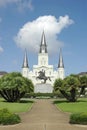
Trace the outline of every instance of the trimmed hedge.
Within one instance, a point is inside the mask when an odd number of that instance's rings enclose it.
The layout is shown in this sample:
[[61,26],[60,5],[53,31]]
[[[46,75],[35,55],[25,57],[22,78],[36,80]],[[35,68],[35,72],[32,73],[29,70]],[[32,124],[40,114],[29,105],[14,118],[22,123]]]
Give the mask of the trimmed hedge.
[[80,124],[87,125],[87,113],[73,113],[75,114],[71,114],[70,119],[70,123],[73,124]]
[[48,97],[52,98],[56,97],[54,98],[60,97],[64,97],[59,93],[26,93],[24,97],[26,98],[30,98],[33,97],[31,98],[44,97]]
[[5,125],[10,125],[20,123],[21,121],[20,117],[16,114],[12,114],[14,113],[9,112],[7,108],[3,108],[5,109],[1,109],[0,112],[0,124]]

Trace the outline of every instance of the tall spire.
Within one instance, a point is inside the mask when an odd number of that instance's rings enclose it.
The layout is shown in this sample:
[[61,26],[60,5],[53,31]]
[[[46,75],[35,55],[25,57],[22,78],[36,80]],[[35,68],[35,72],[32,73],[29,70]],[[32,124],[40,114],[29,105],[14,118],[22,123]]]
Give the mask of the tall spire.
[[39,53],[47,53],[47,48],[45,36],[44,32],[43,30],[41,41]]
[[64,66],[62,54],[62,49],[60,47],[59,59],[58,68],[64,68]]
[[28,63],[27,52],[25,48],[24,61],[23,59],[23,64],[22,68],[29,68]]

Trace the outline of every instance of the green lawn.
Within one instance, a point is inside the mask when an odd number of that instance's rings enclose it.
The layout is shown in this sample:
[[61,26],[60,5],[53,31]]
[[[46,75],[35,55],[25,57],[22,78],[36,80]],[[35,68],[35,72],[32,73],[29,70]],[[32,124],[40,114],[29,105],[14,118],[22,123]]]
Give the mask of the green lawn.
[[5,101],[4,99],[0,98],[0,109],[4,108],[8,108],[10,111],[16,113],[29,111],[27,110],[31,109],[32,105],[33,105],[33,101],[27,100],[23,100],[23,99],[19,102],[21,103],[10,103]]
[[63,111],[65,112],[76,113],[83,112],[87,113],[87,98],[81,98],[83,99],[78,99],[78,101],[74,103],[70,103],[65,100],[59,100],[54,102],[58,108],[59,108]]

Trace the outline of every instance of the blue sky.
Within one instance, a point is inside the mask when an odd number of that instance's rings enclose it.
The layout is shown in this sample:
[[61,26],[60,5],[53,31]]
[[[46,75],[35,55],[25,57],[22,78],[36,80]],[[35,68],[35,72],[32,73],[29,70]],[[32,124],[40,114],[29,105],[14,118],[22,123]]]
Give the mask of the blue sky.
[[[62,50],[65,67],[65,71],[66,75],[68,75],[72,73],[76,73],[83,72],[87,71],[87,0],[0,0],[0,71],[5,71],[9,72],[16,71],[20,71],[21,73],[22,62],[23,64],[24,49],[28,47],[28,58],[30,69],[32,69],[32,65],[37,64],[37,57],[38,53],[37,51],[40,43],[41,37],[41,35],[44,29],[46,36],[49,53],[50,53],[49,58],[49,63],[54,65],[54,68],[57,69],[57,67],[59,56],[59,47],[63,46],[62,47]],[[50,25],[50,20],[53,20],[51,24],[55,23],[53,29],[53,31]],[[45,22],[48,18],[49,22],[45,23],[43,27],[44,20]],[[59,26],[59,18],[61,18],[60,23],[62,27]],[[40,25],[41,23],[41,28],[36,28]],[[30,36],[26,38],[25,40],[26,34]],[[35,25],[35,28],[30,26]],[[27,27],[28,31],[25,31]],[[19,39],[21,35],[22,39]],[[54,43],[51,42],[56,42]]]

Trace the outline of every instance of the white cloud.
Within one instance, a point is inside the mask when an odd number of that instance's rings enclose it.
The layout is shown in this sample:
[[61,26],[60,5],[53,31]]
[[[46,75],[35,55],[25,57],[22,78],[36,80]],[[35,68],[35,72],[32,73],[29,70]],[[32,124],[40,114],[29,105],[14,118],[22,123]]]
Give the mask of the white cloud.
[[26,48],[30,51],[34,51],[32,52],[38,51],[40,43],[41,37],[43,31],[44,29],[45,34],[48,47],[48,51],[52,53],[53,51],[53,53],[59,50],[57,49],[63,45],[63,43],[58,40],[58,34],[60,34],[62,30],[72,24],[73,24],[74,21],[71,19],[70,19],[68,15],[62,16],[61,15],[58,19],[54,16],[49,15],[47,16],[41,16],[36,19],[36,20],[26,23],[19,31],[16,37],[15,38],[16,44],[20,47],[24,49],[25,48]]
[[0,53],[2,53],[4,51],[2,47],[0,45]]
[[7,6],[9,4],[16,4],[17,8],[22,11],[23,10],[27,8],[31,10],[33,10],[32,0],[0,0],[0,7]]

